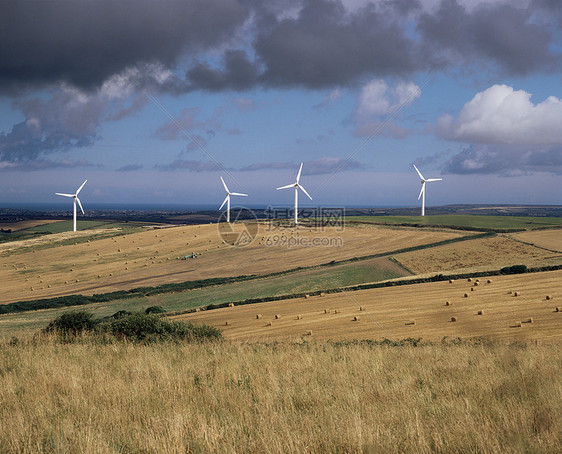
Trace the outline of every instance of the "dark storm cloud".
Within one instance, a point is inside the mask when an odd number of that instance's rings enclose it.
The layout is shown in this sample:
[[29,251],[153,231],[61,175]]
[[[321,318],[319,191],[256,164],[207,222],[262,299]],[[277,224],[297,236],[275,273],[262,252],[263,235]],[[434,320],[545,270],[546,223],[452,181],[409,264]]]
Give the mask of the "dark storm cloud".
[[36,84],[64,81],[85,88],[98,86],[111,76],[140,63],[159,62],[168,67],[173,67],[181,55],[210,49],[230,39],[248,17],[249,9],[236,0],[118,0],[30,1],[4,0],[0,3],[0,70],[0,86],[7,88],[19,85]]
[[421,48],[426,60],[436,69],[464,62],[468,65],[477,65],[483,61],[496,65],[499,70],[512,74],[526,74],[541,70],[553,70],[560,67],[560,54],[552,51],[553,32],[547,23],[538,24],[533,21],[533,8],[521,9],[507,3],[482,4],[469,11],[456,0],[443,0],[435,11],[423,13],[420,17],[417,28],[421,36]]
[[552,146],[493,145],[471,145],[449,159],[444,168],[444,173],[461,174],[492,174],[515,175],[537,172],[544,172],[562,175],[562,146],[558,145]]
[[[258,0],[125,0],[26,1],[5,0],[0,3],[0,41],[9,45],[0,46],[0,90],[5,92],[16,87],[43,87],[51,83],[66,82],[80,88],[99,88],[106,80],[129,69],[157,64],[166,69],[176,71],[178,76],[162,82],[158,89],[179,93],[194,90],[245,90],[257,86],[322,88],[351,85],[372,77],[405,76],[430,69],[440,70],[461,63],[474,67],[482,63],[494,64],[498,69],[519,74],[559,67],[560,55],[553,50],[553,33],[562,15],[559,3],[549,0],[537,0],[527,9],[517,8],[508,2],[478,5],[468,10],[454,0],[442,0],[433,10],[423,10],[418,0],[381,1],[349,9],[339,0],[281,0],[269,2]],[[140,73],[135,82],[142,87],[146,82]]]

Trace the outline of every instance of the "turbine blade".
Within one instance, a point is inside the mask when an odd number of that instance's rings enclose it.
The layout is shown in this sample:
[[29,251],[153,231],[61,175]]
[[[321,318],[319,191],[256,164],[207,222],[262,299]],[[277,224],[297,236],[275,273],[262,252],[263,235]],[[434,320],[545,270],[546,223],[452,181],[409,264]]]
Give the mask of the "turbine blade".
[[303,163],[301,163],[296,179],[297,184],[298,183],[300,179],[301,174],[303,166]]
[[56,195],[68,197],[74,197],[74,194],[57,193],[55,193]]
[[291,184],[281,187],[275,188],[278,190],[283,189],[290,188],[294,187],[294,183],[292,184]]
[[423,176],[420,171],[419,171],[415,165],[413,165],[420,178],[425,181],[425,180]]
[[230,193],[230,195],[241,196],[248,196],[248,194],[237,193],[233,192],[235,193]]
[[81,203],[79,198],[77,196],[76,199],[77,203],[78,201],[78,205],[79,205],[83,215],[84,214],[85,214]]
[[227,186],[222,177],[222,175],[220,178],[225,189],[227,193],[231,193],[230,192]]
[[418,198],[418,200],[419,200],[424,192],[425,188],[425,181],[422,185]]
[[86,179],[79,188],[76,193],[77,196],[78,194],[82,189],[86,183],[87,181]]
[[310,198],[311,201],[312,199],[312,198],[305,189],[302,185],[297,186]]
[[227,195],[223,202],[219,208],[219,210],[221,210],[228,200],[230,196],[230,194],[227,194]]
[[427,182],[438,181],[442,181],[442,178],[433,178],[435,179],[430,179],[424,180]]

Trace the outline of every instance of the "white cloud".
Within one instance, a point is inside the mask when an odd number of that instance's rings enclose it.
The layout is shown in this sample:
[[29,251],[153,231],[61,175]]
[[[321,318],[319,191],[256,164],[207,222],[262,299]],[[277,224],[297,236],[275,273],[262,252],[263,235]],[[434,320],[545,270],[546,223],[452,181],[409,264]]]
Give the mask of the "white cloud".
[[562,100],[552,96],[537,104],[531,103],[531,94],[521,90],[516,90],[506,85],[495,85],[475,95],[473,99],[464,105],[456,119],[448,115],[444,115],[437,120],[437,130],[440,135],[448,139],[472,143],[545,145],[550,144],[562,144],[562,129],[560,125],[562,118]]
[[410,104],[421,95],[421,91],[419,87],[412,82],[399,82],[389,87],[385,81],[381,79],[374,79],[363,87],[359,96],[358,103],[357,113],[360,118],[385,115],[390,114],[399,108]]

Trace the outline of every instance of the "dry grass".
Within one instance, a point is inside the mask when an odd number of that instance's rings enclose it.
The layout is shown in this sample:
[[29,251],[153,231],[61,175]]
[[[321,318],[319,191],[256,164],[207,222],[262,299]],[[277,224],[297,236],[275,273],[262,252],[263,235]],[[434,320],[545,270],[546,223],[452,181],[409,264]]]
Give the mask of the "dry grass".
[[[555,300],[562,297],[562,270],[547,272],[495,277],[493,283],[481,286],[473,293],[464,293],[469,283],[464,280],[450,284],[446,281],[341,293],[327,294],[324,298],[316,297],[269,302],[183,315],[177,317],[220,327],[227,311],[229,319],[237,322],[230,327],[223,330],[225,337],[236,340],[294,340],[300,338],[304,328],[313,330],[316,338],[340,340],[420,337],[430,340],[440,340],[443,336],[467,338],[481,336],[512,341],[536,339],[554,341],[562,340],[562,320],[552,301],[545,299],[545,288]],[[255,321],[255,314],[258,309],[265,319],[272,319],[276,313],[283,317],[275,323],[274,329],[265,329],[260,321]],[[534,323],[521,330],[512,330],[513,320],[524,320],[533,316]],[[357,314],[359,307],[365,308],[361,321],[352,322],[353,316]],[[416,326],[405,326],[404,321],[416,319]],[[515,287],[520,296],[515,297],[507,291]],[[296,313],[303,316],[302,322],[294,323]],[[456,323],[449,323],[452,315],[458,318]],[[479,310],[484,311],[485,317],[476,315]],[[449,301],[450,308],[445,306],[445,301]],[[471,295],[465,299],[462,294]]]
[[207,452],[226,453],[307,452],[322,453],[345,452],[557,452],[562,442],[562,386],[560,345],[497,346],[433,346],[390,348],[365,345],[338,346],[321,343],[263,345],[259,344],[171,345],[61,345],[46,339],[34,345],[0,346],[0,422],[0,453],[68,453]]
[[551,230],[545,230],[529,231],[512,234],[509,236],[517,240],[533,244],[537,246],[560,252],[562,252],[562,229],[555,229]]
[[54,223],[61,222],[60,220],[23,220],[25,221],[5,222],[0,223],[0,228],[7,230],[9,229],[13,231],[17,231],[34,227],[41,225],[45,225]]
[[[462,233],[409,229],[393,229],[369,226],[347,227],[341,232],[334,228],[318,231],[303,227],[267,232],[262,224],[258,235],[285,235],[287,239],[342,238],[343,247],[295,247],[259,245],[257,241],[246,247],[236,248],[222,242],[217,225],[182,226],[139,232],[77,244],[70,244],[34,251],[20,252],[35,245],[53,243],[96,233],[92,231],[67,232],[34,239],[0,245],[0,278],[3,288],[0,303],[67,295],[80,293],[88,295],[145,286],[149,286],[209,278],[271,273],[301,266],[319,265],[336,259],[340,260],[398,249],[462,236]],[[192,251],[201,254],[195,259],[177,260]],[[234,224],[235,230],[243,227],[239,224]]]
[[548,264],[562,264],[562,255],[519,242],[504,236],[499,237],[471,240],[396,255],[394,258],[415,274],[424,274],[441,272],[470,271],[482,271],[496,269],[515,264],[524,264],[528,266],[538,266]]

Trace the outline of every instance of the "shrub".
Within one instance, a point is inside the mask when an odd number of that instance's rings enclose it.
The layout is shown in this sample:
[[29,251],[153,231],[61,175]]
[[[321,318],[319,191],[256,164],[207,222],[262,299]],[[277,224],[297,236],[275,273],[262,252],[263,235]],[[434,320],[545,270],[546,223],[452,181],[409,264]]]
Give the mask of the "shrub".
[[152,307],[148,307],[145,311],[145,314],[154,314],[165,313],[166,311],[160,306],[150,306]]
[[121,339],[125,339],[137,342],[180,341],[180,340],[189,341],[216,340],[222,337],[221,331],[213,327],[204,325],[200,326],[196,326],[189,323],[171,321],[160,318],[153,314],[133,313],[133,314],[100,324],[98,329],[102,332],[108,333]]
[[85,331],[92,331],[97,323],[92,318],[92,314],[84,311],[74,311],[65,313],[49,323],[49,325],[45,328],[45,332],[54,332],[67,335],[71,334],[76,335],[83,333]]
[[517,274],[526,273],[527,271],[527,266],[525,265],[515,265],[511,266],[508,266],[501,269],[500,272],[502,274]]

